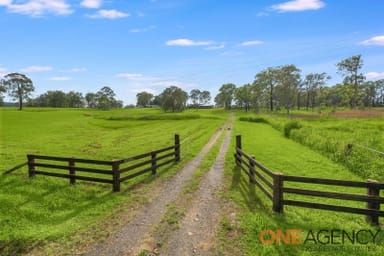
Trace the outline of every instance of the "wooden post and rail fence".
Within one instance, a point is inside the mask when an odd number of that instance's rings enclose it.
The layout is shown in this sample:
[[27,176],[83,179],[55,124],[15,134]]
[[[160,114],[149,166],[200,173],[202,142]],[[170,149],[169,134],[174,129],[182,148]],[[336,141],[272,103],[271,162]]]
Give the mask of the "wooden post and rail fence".
[[[114,192],[120,192],[120,183],[146,173],[150,172],[154,175],[159,167],[166,165],[170,163],[180,161],[180,138],[178,134],[174,135],[174,145],[142,154],[123,159],[111,160],[112,161],[86,159],[37,155],[31,154],[27,155],[28,160],[27,164],[28,168],[29,177],[33,177],[36,175],[43,175],[55,177],[65,178],[69,179],[70,184],[73,185],[79,180],[111,184]],[[86,173],[93,174],[88,176],[82,173]]]
[[[237,166],[247,174],[249,178],[249,182],[258,187],[272,202],[272,211],[279,213],[283,213],[285,205],[342,212],[366,215],[367,221],[375,225],[379,225],[379,217],[384,217],[384,211],[380,210],[380,206],[384,203],[384,197],[380,197],[380,191],[384,189],[384,184],[374,180],[367,180],[366,182],[307,177],[287,175],[271,171],[260,163],[253,157],[242,150],[241,135],[236,136],[236,137],[236,151],[234,155]],[[324,185],[332,187],[345,187],[366,188],[366,194],[358,194],[330,191],[322,191],[315,189],[305,189],[287,186],[286,182],[292,184],[303,183],[316,186],[320,185]],[[343,200],[339,205],[326,204],[322,203],[289,199],[283,198],[287,194],[293,194],[303,196],[337,199]],[[366,202],[366,207],[362,208],[343,206],[344,200],[350,201],[362,202]]]

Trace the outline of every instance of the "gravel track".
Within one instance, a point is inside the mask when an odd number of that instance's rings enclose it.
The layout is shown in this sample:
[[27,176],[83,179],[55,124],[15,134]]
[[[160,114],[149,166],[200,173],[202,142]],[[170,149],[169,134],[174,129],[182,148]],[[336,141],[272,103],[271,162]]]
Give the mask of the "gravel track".
[[231,131],[229,128],[226,133],[219,152],[215,161],[208,172],[204,177],[199,188],[194,194],[194,198],[184,218],[180,223],[180,228],[173,233],[169,238],[164,249],[160,251],[160,255],[218,255],[215,246],[217,243],[216,235],[218,228],[222,211],[220,210],[222,205],[220,195],[218,194],[222,186],[225,157],[227,151],[230,143]]
[[[194,171],[200,164],[205,156],[216,142],[224,130],[223,128],[215,133],[197,156],[183,167],[176,175],[165,182],[159,194],[139,210],[140,214],[135,217],[130,223],[111,235],[104,241],[94,244],[85,255],[103,255],[108,256],[137,255],[145,246],[145,244],[151,242],[151,234],[152,228],[160,222],[163,215],[166,212],[168,204],[173,201],[182,190],[187,182],[191,177]],[[216,168],[221,169],[223,159],[220,158],[221,160],[215,164]],[[209,178],[210,174],[206,180],[214,179],[217,183],[222,177],[215,177]],[[212,195],[210,189],[205,195],[201,195],[205,198]],[[224,141],[229,141],[228,131]],[[221,151],[219,155],[225,156]],[[214,173],[215,171],[210,171],[210,173]],[[170,255],[178,255],[176,254],[167,254]]]

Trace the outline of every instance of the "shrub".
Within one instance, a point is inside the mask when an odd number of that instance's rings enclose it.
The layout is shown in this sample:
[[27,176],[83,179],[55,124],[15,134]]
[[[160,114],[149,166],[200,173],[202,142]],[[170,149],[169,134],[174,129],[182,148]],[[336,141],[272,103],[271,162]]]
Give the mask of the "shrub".
[[299,129],[301,128],[301,124],[297,121],[289,121],[291,122],[287,122],[284,126],[284,136],[288,138],[289,138],[291,130],[294,129]]
[[238,120],[242,121],[253,122],[258,123],[262,123],[269,124],[268,120],[264,119],[266,118],[258,117],[253,117],[255,118],[249,117],[242,117]]

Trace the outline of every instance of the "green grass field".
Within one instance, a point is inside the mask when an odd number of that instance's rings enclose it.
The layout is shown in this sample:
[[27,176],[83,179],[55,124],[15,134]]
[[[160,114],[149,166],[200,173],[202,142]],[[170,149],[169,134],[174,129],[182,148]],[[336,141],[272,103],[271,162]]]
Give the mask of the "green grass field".
[[[99,184],[79,181],[75,186],[69,186],[69,180],[39,176],[29,180],[26,167],[7,175],[0,175],[0,255],[22,254],[34,247],[42,247],[46,255],[55,255],[59,251],[65,253],[65,248],[89,242],[106,234],[102,230],[117,213],[135,205],[146,202],[146,196],[155,182],[173,175],[188,160],[197,154],[210,137],[229,117],[229,113],[222,110],[189,110],[182,113],[165,113],[158,109],[137,109],[106,111],[99,111],[84,109],[51,109],[31,108],[20,111],[10,108],[0,108],[0,171],[5,171],[25,161],[27,153],[106,160],[123,158],[172,145],[174,133],[180,133],[182,161],[160,169],[156,176],[144,175],[123,183],[121,193],[111,193],[111,185]],[[278,115],[257,115],[249,113],[238,112],[232,135],[242,134],[243,149],[271,170],[292,175],[363,181],[370,177],[384,181],[384,163],[383,158],[356,145],[373,148],[379,151],[384,151],[384,120],[379,118],[349,119],[322,116],[314,117],[306,113],[289,117]],[[237,224],[232,227],[229,220],[223,220],[221,234],[224,251],[230,251],[229,246],[246,255],[384,255],[384,233],[379,233],[375,244],[325,244],[310,242],[304,245],[264,245],[259,241],[260,232],[265,229],[278,230],[301,229],[303,234],[325,230],[344,230],[348,232],[363,230],[378,231],[365,221],[365,216],[287,206],[283,215],[272,213],[272,202],[253,185],[248,184],[248,178],[234,166],[234,137],[226,161],[227,190],[224,196],[236,204],[237,212]],[[203,169],[207,169],[215,157],[217,144],[207,157],[206,165],[202,165],[188,185],[185,192],[196,189]],[[364,194],[365,190],[349,188],[336,191]],[[312,198],[316,202],[339,204],[338,200]],[[342,205],[364,208],[364,203],[347,202]],[[345,146],[350,143],[354,145],[351,151],[345,154]],[[239,121],[239,118],[250,118],[255,122]],[[361,237],[368,240],[368,233]],[[325,233],[321,241],[326,241]]]
[[[362,245],[356,242],[352,244],[347,241],[343,244],[340,238],[336,238],[334,242],[339,244],[327,243],[326,233],[321,234],[320,239],[323,243],[311,241],[301,245],[263,245],[260,240],[260,234],[264,229],[277,230],[300,229],[302,236],[306,236],[310,231],[315,233],[321,230],[344,230],[350,234],[354,231],[365,230],[377,232],[377,228],[369,225],[365,220],[365,216],[289,206],[285,206],[285,211],[283,215],[273,213],[271,201],[255,186],[249,184],[248,179],[235,165],[233,156],[234,150],[234,141],[233,139],[231,149],[227,156],[226,174],[229,185],[227,196],[237,203],[239,210],[239,221],[237,235],[231,246],[238,246],[242,248],[244,255],[382,255],[384,251],[384,233],[380,232],[375,244]],[[265,166],[274,171],[292,175],[363,181],[362,176],[353,174],[347,167],[335,162],[319,152],[285,137],[282,130],[275,129],[268,123],[258,119],[258,123],[252,122],[237,121],[234,130],[234,134],[242,134],[243,151],[253,155]],[[328,199],[320,199],[313,197],[312,201],[338,205],[341,201]],[[365,189],[335,189],[339,191],[365,194]],[[343,201],[342,205],[365,208],[364,203],[347,202]],[[223,232],[234,233],[231,227],[224,225]],[[334,125],[341,125],[347,121],[342,121],[338,124],[334,120]],[[312,189],[321,190],[321,186],[312,187]],[[307,188],[306,184],[302,186],[296,186]]]
[[[173,135],[178,132],[181,138],[182,160],[180,164],[163,167],[156,176],[160,178],[170,176],[189,159],[196,155],[210,137],[229,116],[221,110],[187,111],[182,114],[165,114],[159,109],[102,111],[67,109],[26,109],[22,111],[6,108],[0,109],[1,121],[1,145],[0,152],[1,172],[25,161],[27,153],[57,156],[71,156],[90,159],[109,160],[128,157],[168,146],[173,144]],[[80,182],[75,186],[68,185],[68,180],[41,176],[37,176],[33,179],[28,179],[27,168],[25,167],[10,174],[0,176],[0,224],[2,228],[0,235],[0,249],[5,255],[17,251],[21,253],[40,243],[60,239],[66,242],[75,233],[93,226],[97,226],[98,222],[112,215],[123,203],[127,208],[130,203],[136,203],[144,197],[131,192],[133,185],[153,180],[150,174],[141,176],[122,184],[122,193],[112,193],[110,185]]]

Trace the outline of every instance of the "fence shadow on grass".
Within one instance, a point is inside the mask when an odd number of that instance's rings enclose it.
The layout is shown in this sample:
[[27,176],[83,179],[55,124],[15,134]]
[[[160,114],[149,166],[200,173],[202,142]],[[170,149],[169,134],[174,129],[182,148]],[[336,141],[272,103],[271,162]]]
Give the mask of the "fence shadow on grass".
[[269,210],[270,207],[267,206],[261,199],[261,198],[256,192],[255,186],[252,184],[250,184],[246,177],[242,174],[241,170],[239,167],[235,166],[233,172],[232,178],[231,189],[235,189],[239,191],[243,199],[243,201],[248,208],[248,209],[252,211],[258,209]]

